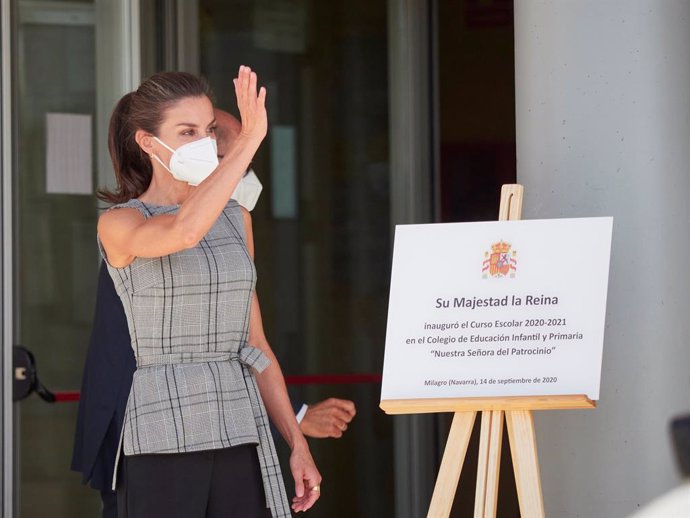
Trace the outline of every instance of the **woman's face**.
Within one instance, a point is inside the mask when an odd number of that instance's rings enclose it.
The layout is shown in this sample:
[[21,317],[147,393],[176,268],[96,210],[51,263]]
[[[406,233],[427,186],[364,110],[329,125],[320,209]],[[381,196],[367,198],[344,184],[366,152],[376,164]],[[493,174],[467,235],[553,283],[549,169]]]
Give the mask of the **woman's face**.
[[[166,110],[163,121],[156,136],[172,149],[176,149],[182,145],[208,136],[215,139],[215,133],[216,123],[213,106],[209,98],[205,96],[183,98]],[[154,139],[151,144],[156,155],[165,163],[169,163],[172,153]]]

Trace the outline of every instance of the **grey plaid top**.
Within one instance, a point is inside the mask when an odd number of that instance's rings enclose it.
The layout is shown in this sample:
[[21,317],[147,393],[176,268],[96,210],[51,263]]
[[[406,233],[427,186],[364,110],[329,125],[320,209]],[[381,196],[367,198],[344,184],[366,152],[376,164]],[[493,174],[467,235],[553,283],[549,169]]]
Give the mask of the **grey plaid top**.
[[[256,271],[245,242],[243,217],[238,203],[231,199],[211,229],[195,247],[157,258],[137,258],[128,266],[121,268],[111,267],[99,239],[98,244],[125,310],[137,364],[127,405],[122,436],[122,447],[125,455],[186,452],[224,448],[244,444],[257,444],[267,502],[274,518],[291,516],[280,469],[262,400],[250,367],[260,372],[270,363],[260,350],[247,344],[251,300],[256,281]],[[179,207],[147,205],[136,198],[110,208],[136,208],[147,218],[176,212]]]

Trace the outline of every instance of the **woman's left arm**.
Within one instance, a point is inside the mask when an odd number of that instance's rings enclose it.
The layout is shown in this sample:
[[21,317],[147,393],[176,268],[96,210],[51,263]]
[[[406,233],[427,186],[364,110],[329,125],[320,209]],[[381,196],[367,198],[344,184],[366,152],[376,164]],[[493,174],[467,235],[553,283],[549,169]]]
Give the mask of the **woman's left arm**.
[[[262,350],[271,362],[269,367],[256,376],[258,387],[271,420],[291,448],[290,467],[295,483],[295,496],[292,503],[292,508],[295,512],[308,510],[320,496],[321,477],[311,456],[306,440],[301,432],[288,396],[284,378],[278,362],[266,338],[264,333],[258,298],[254,291],[250,314],[248,343]],[[247,210],[242,208],[247,246],[253,260],[254,250],[251,216]]]

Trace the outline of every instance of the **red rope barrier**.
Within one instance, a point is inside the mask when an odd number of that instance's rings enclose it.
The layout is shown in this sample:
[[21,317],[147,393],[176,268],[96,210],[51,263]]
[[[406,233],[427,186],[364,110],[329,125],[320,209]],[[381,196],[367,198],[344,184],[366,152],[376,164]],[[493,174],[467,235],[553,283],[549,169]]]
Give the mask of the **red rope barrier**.
[[79,401],[80,397],[80,393],[77,391],[67,391],[63,392],[54,392],[55,398],[55,402],[74,402]]
[[[340,385],[373,384],[380,383],[382,379],[382,374],[363,373],[361,374],[334,374],[312,375],[299,375],[285,376],[285,380],[288,385]],[[55,402],[78,402],[81,394],[77,391],[64,391],[62,392],[54,392],[55,398]]]

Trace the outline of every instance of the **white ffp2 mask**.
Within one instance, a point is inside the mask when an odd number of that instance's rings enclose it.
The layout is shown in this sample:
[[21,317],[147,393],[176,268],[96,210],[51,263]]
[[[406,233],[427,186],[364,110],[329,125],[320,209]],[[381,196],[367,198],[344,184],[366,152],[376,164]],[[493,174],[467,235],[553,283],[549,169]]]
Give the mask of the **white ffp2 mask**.
[[184,144],[174,150],[155,136],[153,138],[171,152],[170,165],[166,166],[164,162],[155,154],[152,155],[175,179],[186,182],[190,185],[196,186],[209,176],[216,168],[218,164],[216,141],[208,136],[195,141]]
[[249,211],[252,211],[257,202],[263,187],[257,176],[252,169],[249,169],[240,181],[232,195],[231,198],[235,199],[240,205]]

